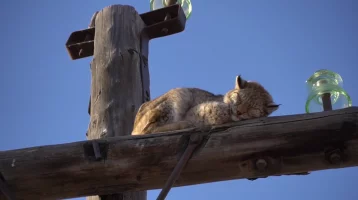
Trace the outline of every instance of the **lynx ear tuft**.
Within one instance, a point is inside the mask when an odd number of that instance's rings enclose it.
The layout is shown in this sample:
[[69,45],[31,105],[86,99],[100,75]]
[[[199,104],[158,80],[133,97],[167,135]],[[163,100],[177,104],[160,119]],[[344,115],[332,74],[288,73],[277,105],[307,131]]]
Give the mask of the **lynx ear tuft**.
[[239,76],[236,76],[236,80],[235,87],[237,89],[244,89],[246,87],[247,83],[247,81],[241,78],[241,75],[237,75]]
[[281,104],[269,103],[267,106],[267,110],[269,114],[270,114],[277,110]]

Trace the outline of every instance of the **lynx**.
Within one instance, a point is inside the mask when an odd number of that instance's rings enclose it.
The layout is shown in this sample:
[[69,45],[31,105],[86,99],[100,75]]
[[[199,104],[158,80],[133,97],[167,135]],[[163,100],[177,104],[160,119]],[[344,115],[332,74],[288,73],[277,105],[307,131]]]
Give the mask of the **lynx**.
[[141,135],[176,130],[196,127],[200,128],[207,126],[221,125],[226,123],[268,116],[279,108],[279,105],[274,103],[272,97],[269,93],[262,85],[257,82],[246,81],[240,76],[236,76],[235,87],[224,95],[217,95],[201,89],[195,88],[175,88],[156,98],[141,105],[136,115],[132,135]]

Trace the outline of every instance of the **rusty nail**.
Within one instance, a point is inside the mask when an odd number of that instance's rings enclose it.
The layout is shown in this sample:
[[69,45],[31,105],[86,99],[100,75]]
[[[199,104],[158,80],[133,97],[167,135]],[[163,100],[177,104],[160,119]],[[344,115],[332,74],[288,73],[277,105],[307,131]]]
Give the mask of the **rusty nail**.
[[164,21],[169,20],[172,18],[170,14],[171,13],[167,13],[164,19]]
[[80,49],[79,54],[79,56],[82,56],[83,52],[83,49]]
[[258,159],[256,162],[256,168],[260,171],[264,171],[267,167],[267,163],[265,159]]

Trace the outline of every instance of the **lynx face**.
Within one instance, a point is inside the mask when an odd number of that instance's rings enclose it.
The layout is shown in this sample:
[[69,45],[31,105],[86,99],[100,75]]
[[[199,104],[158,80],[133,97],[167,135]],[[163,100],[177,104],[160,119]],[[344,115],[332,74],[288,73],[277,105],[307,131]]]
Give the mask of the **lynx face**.
[[237,121],[256,118],[262,117],[266,117],[268,116],[279,108],[279,105],[274,103],[272,97],[266,89],[260,84],[256,82],[250,82],[243,79],[237,75],[234,89],[225,94],[224,98],[224,102],[230,105],[231,109],[231,117],[233,121]]

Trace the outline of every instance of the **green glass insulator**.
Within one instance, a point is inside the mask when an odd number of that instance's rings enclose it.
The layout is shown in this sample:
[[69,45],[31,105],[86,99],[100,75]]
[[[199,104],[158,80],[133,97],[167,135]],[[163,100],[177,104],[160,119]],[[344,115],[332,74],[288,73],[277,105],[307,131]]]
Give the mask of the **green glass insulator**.
[[343,89],[343,81],[342,77],[338,74],[329,70],[324,69],[316,71],[306,82],[308,91],[308,97],[306,102],[305,109],[306,113],[321,112],[327,110],[332,110],[344,108],[352,106],[352,102],[350,97],[348,93]]
[[181,6],[185,14],[187,21],[191,15],[192,11],[192,5],[191,0],[150,0],[150,10],[154,10],[162,8],[166,6],[169,6],[174,4],[177,3]]

